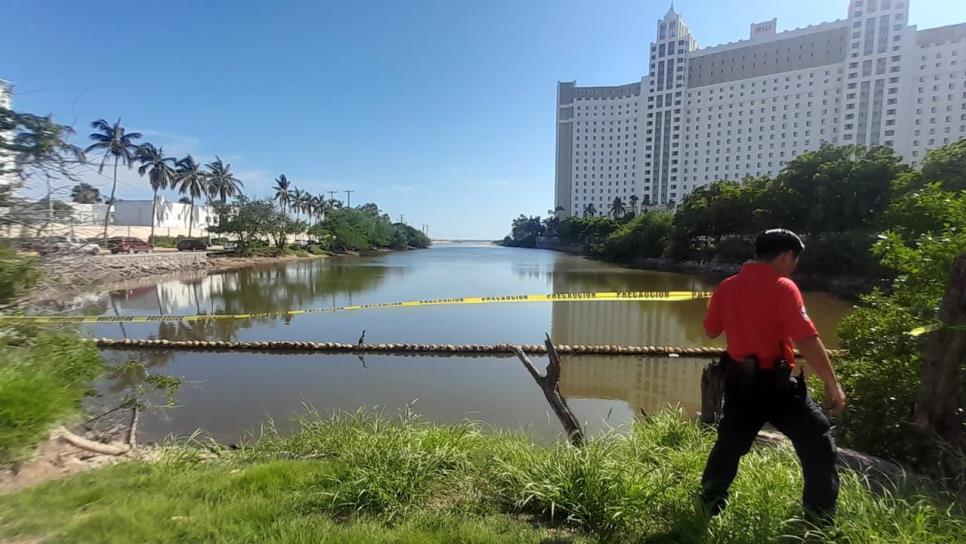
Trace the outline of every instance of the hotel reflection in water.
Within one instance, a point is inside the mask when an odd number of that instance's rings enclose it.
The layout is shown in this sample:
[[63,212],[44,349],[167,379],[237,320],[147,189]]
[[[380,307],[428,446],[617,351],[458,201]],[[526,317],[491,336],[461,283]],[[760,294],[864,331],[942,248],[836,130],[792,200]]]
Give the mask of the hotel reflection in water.
[[[633,413],[652,415],[669,407],[680,407],[688,417],[694,417],[700,409],[700,378],[702,369],[710,362],[706,359],[587,356],[566,356],[563,361],[560,389],[565,398],[590,398],[625,401]],[[556,342],[563,344],[662,345],[684,346],[721,345],[721,341],[710,341],[704,336],[701,324],[706,306],[706,300],[659,303],[646,302],[552,303],[552,336]],[[554,274],[554,292],[580,291],[581,283],[571,275]],[[667,275],[667,285],[652,286],[647,289],[706,289],[708,285],[696,279],[691,286],[680,285],[683,277]],[[612,290],[636,290],[638,285],[613,285]]]

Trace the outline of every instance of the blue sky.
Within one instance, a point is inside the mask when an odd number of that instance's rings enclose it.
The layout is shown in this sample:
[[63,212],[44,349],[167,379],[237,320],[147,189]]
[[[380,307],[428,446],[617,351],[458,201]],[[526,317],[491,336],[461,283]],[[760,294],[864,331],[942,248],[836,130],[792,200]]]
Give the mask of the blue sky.
[[[666,12],[669,2],[648,0],[561,0],[203,1],[132,2],[98,5],[83,2],[0,0],[0,78],[15,83],[15,109],[48,114],[75,126],[84,145],[91,120],[123,118],[123,123],[170,152],[208,161],[219,153],[239,174],[251,195],[268,196],[273,179],[282,172],[309,192],[352,189],[352,204],[372,201],[413,226],[428,224],[433,237],[496,238],[507,234],[510,220],[520,213],[541,214],[553,206],[555,85],[558,80],[574,80],[583,85],[623,84],[638,80],[646,71],[648,43],[653,39],[655,21]],[[778,17],[780,31],[846,16],[847,0],[776,1],[679,0],[675,3],[703,47],[746,38],[749,23]],[[966,21],[966,2],[959,0],[911,0],[910,23],[925,28]],[[133,171],[122,174],[119,198],[145,198],[151,193]],[[91,174],[89,180],[109,191],[108,179]]]

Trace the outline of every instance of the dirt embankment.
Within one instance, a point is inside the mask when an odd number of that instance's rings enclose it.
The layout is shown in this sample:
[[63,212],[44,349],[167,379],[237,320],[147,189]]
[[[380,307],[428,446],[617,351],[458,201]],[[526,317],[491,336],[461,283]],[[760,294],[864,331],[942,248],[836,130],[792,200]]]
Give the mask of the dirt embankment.
[[290,256],[272,257],[248,257],[214,256],[203,253],[160,253],[121,255],[67,255],[44,259],[42,280],[38,286],[22,297],[21,302],[25,305],[55,303],[80,294],[113,289],[126,289],[160,281],[166,278],[195,273],[200,275],[295,260],[324,258],[319,256],[305,257]]

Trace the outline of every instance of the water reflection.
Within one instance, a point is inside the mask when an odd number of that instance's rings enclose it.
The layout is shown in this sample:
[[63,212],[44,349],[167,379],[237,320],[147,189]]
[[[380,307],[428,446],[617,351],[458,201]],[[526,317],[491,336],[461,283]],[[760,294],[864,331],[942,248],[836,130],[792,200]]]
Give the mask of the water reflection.
[[708,360],[684,359],[614,357],[569,357],[563,360],[560,387],[561,393],[566,398],[586,398],[616,400],[625,402],[630,410],[637,415],[652,415],[670,406],[679,406],[687,416],[692,417],[700,410],[700,377],[702,369],[708,364]]
[[[190,274],[157,284],[110,292],[104,295],[111,315],[242,314],[352,304],[353,296],[368,291],[390,278],[404,276],[407,268],[376,266],[354,266],[343,259],[328,261],[298,261],[276,266],[260,267],[212,275]],[[275,321],[275,318],[242,320],[220,320],[181,322],[163,322],[156,325],[140,325],[133,334],[138,337],[153,337],[174,340],[214,339],[227,341],[236,339],[239,330]],[[120,324],[102,327],[113,328],[127,338],[130,327]],[[286,324],[291,318],[281,320]]]

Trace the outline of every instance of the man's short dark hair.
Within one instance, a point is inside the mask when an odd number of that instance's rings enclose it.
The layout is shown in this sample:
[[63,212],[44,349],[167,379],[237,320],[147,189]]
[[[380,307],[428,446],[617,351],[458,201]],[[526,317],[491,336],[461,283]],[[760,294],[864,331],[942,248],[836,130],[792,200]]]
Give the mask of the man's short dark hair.
[[763,232],[757,236],[755,243],[755,255],[758,260],[770,261],[776,258],[783,253],[791,250],[797,258],[802,253],[805,247],[803,242],[800,237],[790,230],[784,229],[771,229]]

